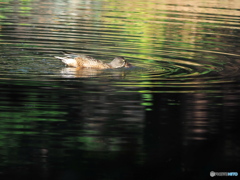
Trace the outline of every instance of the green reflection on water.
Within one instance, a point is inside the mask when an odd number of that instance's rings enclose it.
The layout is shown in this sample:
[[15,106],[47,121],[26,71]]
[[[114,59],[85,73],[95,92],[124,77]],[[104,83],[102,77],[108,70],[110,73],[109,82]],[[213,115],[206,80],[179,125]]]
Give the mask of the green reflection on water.
[[[216,29],[209,29],[208,25],[218,25],[218,14],[225,14],[230,9],[220,10],[211,15],[203,13],[208,9],[196,7],[194,2],[189,2],[189,7],[185,7],[180,3],[173,7],[180,10],[172,10],[173,6],[163,2],[160,3],[155,1],[140,2],[129,6],[129,2],[125,1],[116,1],[106,0],[102,4],[100,12],[97,3],[84,4],[83,2],[76,3],[74,7],[67,6],[66,9],[70,9],[75,13],[56,11],[49,11],[49,14],[42,9],[38,11],[35,5],[35,1],[21,1],[20,9],[26,10],[26,13],[31,15],[37,12],[43,12],[43,14],[36,14],[36,18],[24,20],[24,23],[20,18],[15,21],[18,26],[6,31],[6,35],[2,36],[7,38],[9,34],[24,44],[16,43],[14,39],[9,42],[1,39],[1,44],[8,46],[3,52],[9,52],[13,46],[20,50],[27,49],[43,50],[47,51],[65,49],[70,49],[75,51],[96,53],[100,56],[113,56],[120,55],[127,56],[130,62],[137,66],[146,68],[146,72],[128,72],[126,79],[130,81],[139,81],[132,83],[134,87],[150,88],[161,87],[165,84],[172,84],[161,81],[165,78],[170,78],[180,82],[170,86],[172,87],[181,86],[181,82],[191,80],[189,82],[195,84],[189,77],[195,78],[200,75],[207,75],[214,71],[219,71],[227,59],[218,55],[234,55],[234,53],[225,52],[223,47],[225,43],[230,50],[232,45],[230,42],[226,43],[225,36],[230,33],[227,37],[234,37],[234,33],[230,30]],[[35,55],[30,50],[25,54],[19,53],[17,58],[26,62],[27,67],[33,65],[30,61]],[[44,67],[48,73],[56,67],[54,60],[49,58],[47,63],[53,62],[53,66],[47,66],[47,64],[41,64],[39,60],[42,56],[37,56],[34,62],[41,66],[41,74]],[[10,72],[17,73],[32,74],[40,69],[35,68],[31,69],[23,68],[18,68],[19,71],[13,70]],[[116,82],[115,85],[130,87],[131,82]],[[63,7],[52,4],[51,10],[56,9],[60,9]],[[196,8],[196,13],[190,14],[192,5]],[[153,81],[159,80],[158,84]],[[210,10],[217,10],[211,7]],[[223,23],[228,19],[223,19]],[[14,9],[14,3],[11,8]],[[185,8],[183,12],[180,9]],[[19,9],[15,10],[19,13]],[[44,15],[41,19],[40,15]],[[200,3],[203,1],[196,1]]]
[[[5,13],[0,15],[1,25],[0,29],[1,43],[0,53],[1,61],[1,85],[4,84],[6,88],[1,97],[0,147],[1,165],[12,162],[21,166],[30,162],[25,160],[20,160],[22,147],[39,148],[52,148],[52,155],[56,153],[58,159],[64,159],[68,154],[65,147],[75,150],[79,148],[89,151],[94,150],[121,151],[121,144],[125,144],[120,138],[126,134],[131,134],[135,131],[141,132],[132,138],[140,142],[142,137],[141,124],[114,124],[117,122],[111,122],[112,127],[126,125],[129,131],[123,131],[123,135],[111,131],[107,133],[111,138],[100,137],[103,130],[82,130],[80,124],[90,124],[89,121],[81,122],[88,115],[78,112],[83,109],[78,105],[86,94],[96,96],[96,99],[87,98],[83,104],[87,104],[93,100],[103,101],[96,109],[109,110],[104,105],[116,106],[116,101],[105,104],[104,100],[118,97],[111,95],[117,92],[119,97],[125,97],[124,93],[141,94],[141,101],[135,101],[137,105],[144,106],[143,111],[152,111],[154,107],[154,94],[220,93],[226,98],[227,93],[238,87],[229,84],[235,80],[211,77],[210,73],[220,71],[224,69],[223,65],[230,61],[237,67],[232,57],[238,57],[239,12],[235,3],[229,4],[222,2],[208,7],[204,1],[175,1],[166,3],[152,0],[142,2],[117,1],[113,0],[99,1],[101,6],[94,1],[85,2],[73,1],[56,2],[23,0],[16,4],[5,0],[8,5],[1,3],[0,11]],[[76,77],[72,79],[65,77],[61,77],[58,66],[63,67],[53,58],[61,49],[97,55],[103,59],[119,55],[127,56],[128,60],[135,65],[146,69],[140,72],[133,71],[121,74],[118,79],[108,74],[95,76],[95,82],[88,77]],[[12,90],[5,85],[15,85],[17,90],[19,86],[24,86],[19,96],[26,97],[19,100],[9,98],[12,94],[7,92]],[[166,99],[166,109],[172,109],[168,106],[179,106],[180,103]],[[131,116],[135,113],[126,106],[128,114],[123,114],[131,120]],[[119,109],[117,114],[113,113],[114,118],[123,117]],[[44,88],[56,89],[55,94],[51,94]],[[70,116],[75,107],[81,108],[75,110],[77,115]],[[185,110],[183,113],[193,114],[193,112]],[[69,104],[70,109],[60,103]],[[47,2],[47,6],[41,6],[43,2]],[[32,52],[45,52],[40,55]],[[233,106],[231,102],[229,107],[231,111]],[[146,144],[153,139],[146,139]],[[12,83],[12,79],[20,80]],[[98,86],[103,89],[94,90]],[[163,107],[156,106],[156,110]],[[104,116],[111,116],[105,112]],[[66,82],[70,83],[66,85],[62,85]],[[11,71],[14,76],[9,75]],[[226,105],[224,111],[228,110]],[[136,148],[134,143],[132,149]],[[57,74],[50,74],[52,71]],[[107,127],[108,123],[102,126]],[[56,148],[56,144],[61,146]],[[209,119],[213,120],[211,115]],[[71,94],[74,90],[75,94]],[[6,80],[5,84],[2,81]]]

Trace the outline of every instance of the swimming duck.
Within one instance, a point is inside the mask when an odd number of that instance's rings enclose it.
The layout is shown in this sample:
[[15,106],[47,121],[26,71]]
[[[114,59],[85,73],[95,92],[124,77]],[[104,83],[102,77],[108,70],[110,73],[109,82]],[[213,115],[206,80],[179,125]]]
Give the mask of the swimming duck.
[[124,57],[119,57],[121,56],[116,57],[109,63],[105,63],[100,60],[97,60],[90,56],[81,54],[70,53],[66,53],[64,52],[65,57],[54,56],[56,57],[54,58],[61,59],[63,63],[64,63],[68,66],[79,68],[85,68],[104,69],[111,69],[125,67],[132,67],[132,65],[125,60]]

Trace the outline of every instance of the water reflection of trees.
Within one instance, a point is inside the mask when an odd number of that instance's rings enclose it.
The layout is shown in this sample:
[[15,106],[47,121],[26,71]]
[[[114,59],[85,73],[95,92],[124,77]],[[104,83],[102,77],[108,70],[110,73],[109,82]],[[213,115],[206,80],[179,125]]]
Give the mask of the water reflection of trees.
[[[240,146],[239,141],[238,121],[240,104],[239,103],[239,92],[237,89],[237,84],[232,83],[228,84],[222,85],[222,91],[217,93],[201,93],[202,89],[198,92],[194,93],[180,94],[152,94],[152,111],[146,111],[146,124],[145,143],[147,144],[146,155],[147,153],[149,163],[162,164],[169,166],[169,170],[178,168],[184,174],[189,174],[193,175],[195,173],[196,177],[209,177],[209,172],[213,169],[218,170],[225,168],[232,172],[231,168],[236,170],[237,164],[239,163],[240,157],[237,153]],[[179,157],[182,157],[180,161]],[[176,164],[171,164],[171,162]]]
[[[208,174],[211,169],[205,166],[223,168],[225,163],[229,171],[233,171],[239,161],[239,134],[237,129],[239,113],[239,89],[237,76],[229,77],[227,71],[222,71],[219,77],[208,82],[203,79],[212,74],[201,77],[191,78],[186,87],[181,84],[185,79],[175,79],[180,84],[174,85],[176,89],[167,86],[166,81],[158,83],[156,77],[143,85],[148,85],[149,96],[144,127],[143,125],[143,108],[138,92],[122,94],[121,90],[133,90],[109,87],[109,82],[101,82],[88,81],[90,84],[60,80],[55,84],[43,84],[32,88],[34,83],[30,81],[24,86],[6,85],[2,97],[2,107],[13,108],[1,113],[4,118],[1,137],[5,141],[2,146],[1,154],[5,155],[9,152],[13,152],[12,161],[21,155],[21,147],[31,150],[36,147],[41,150],[54,149],[53,157],[57,159],[65,156],[65,152],[81,149],[94,150],[129,150],[134,153],[128,154],[130,164],[136,156],[145,162],[143,166],[148,166],[148,171],[139,174],[154,174],[160,170],[178,174],[205,168]],[[58,5],[44,1],[22,5],[16,3],[14,13],[7,13],[12,20],[1,26],[2,38],[13,44],[20,41],[26,41],[27,45],[36,46],[42,51],[51,51],[62,48],[106,54],[121,53],[149,61],[149,60],[168,61],[181,64],[178,59],[183,58],[187,59],[188,63],[197,61],[203,64],[218,66],[226,63],[225,69],[238,73],[238,55],[237,43],[239,12],[236,8],[238,1],[215,1],[208,7],[201,1],[169,1],[166,5],[154,0],[141,3],[135,3],[127,1],[111,1],[102,5],[103,11],[94,11],[98,4],[90,3],[83,9],[79,10],[80,5],[76,1],[69,3],[65,11],[59,11]],[[5,121],[9,116],[13,118],[13,122]],[[98,153],[95,158],[89,158],[94,161],[99,158]],[[80,159],[86,160],[83,152]],[[29,7],[20,12],[21,7]],[[82,78],[82,73],[76,75]],[[142,79],[137,79],[140,85]],[[21,110],[27,112],[24,116]],[[34,102],[34,107],[30,102]]]

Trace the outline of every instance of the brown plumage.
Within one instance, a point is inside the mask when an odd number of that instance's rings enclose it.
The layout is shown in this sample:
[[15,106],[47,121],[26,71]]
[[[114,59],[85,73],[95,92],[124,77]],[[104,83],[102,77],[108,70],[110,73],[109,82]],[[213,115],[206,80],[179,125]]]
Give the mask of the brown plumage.
[[125,60],[124,57],[116,57],[109,63],[105,63],[99,60],[97,60],[90,56],[79,54],[72,54],[64,53],[65,57],[61,57],[55,56],[55,58],[61,59],[63,63],[64,63],[69,66],[74,67],[81,68],[85,68],[104,69],[117,68],[126,67],[131,67],[132,65]]

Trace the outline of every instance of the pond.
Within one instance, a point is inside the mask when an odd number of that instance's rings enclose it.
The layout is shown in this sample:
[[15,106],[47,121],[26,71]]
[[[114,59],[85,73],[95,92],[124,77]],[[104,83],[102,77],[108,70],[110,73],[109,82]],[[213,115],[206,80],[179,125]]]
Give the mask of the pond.
[[[0,157],[0,179],[74,180],[83,179],[90,180],[97,179],[101,180],[144,179],[152,180],[185,178],[196,179],[211,179],[210,172],[240,172],[240,135],[239,131],[240,85],[240,51],[239,47],[240,19],[240,2],[236,0],[212,0],[181,1],[173,0],[163,1],[151,0],[147,1],[103,0],[96,1],[52,0],[2,0],[0,4]],[[85,54],[109,63],[115,56],[122,56],[136,67],[104,70],[85,69],[79,70],[65,66],[56,56],[62,56],[62,51]]]

